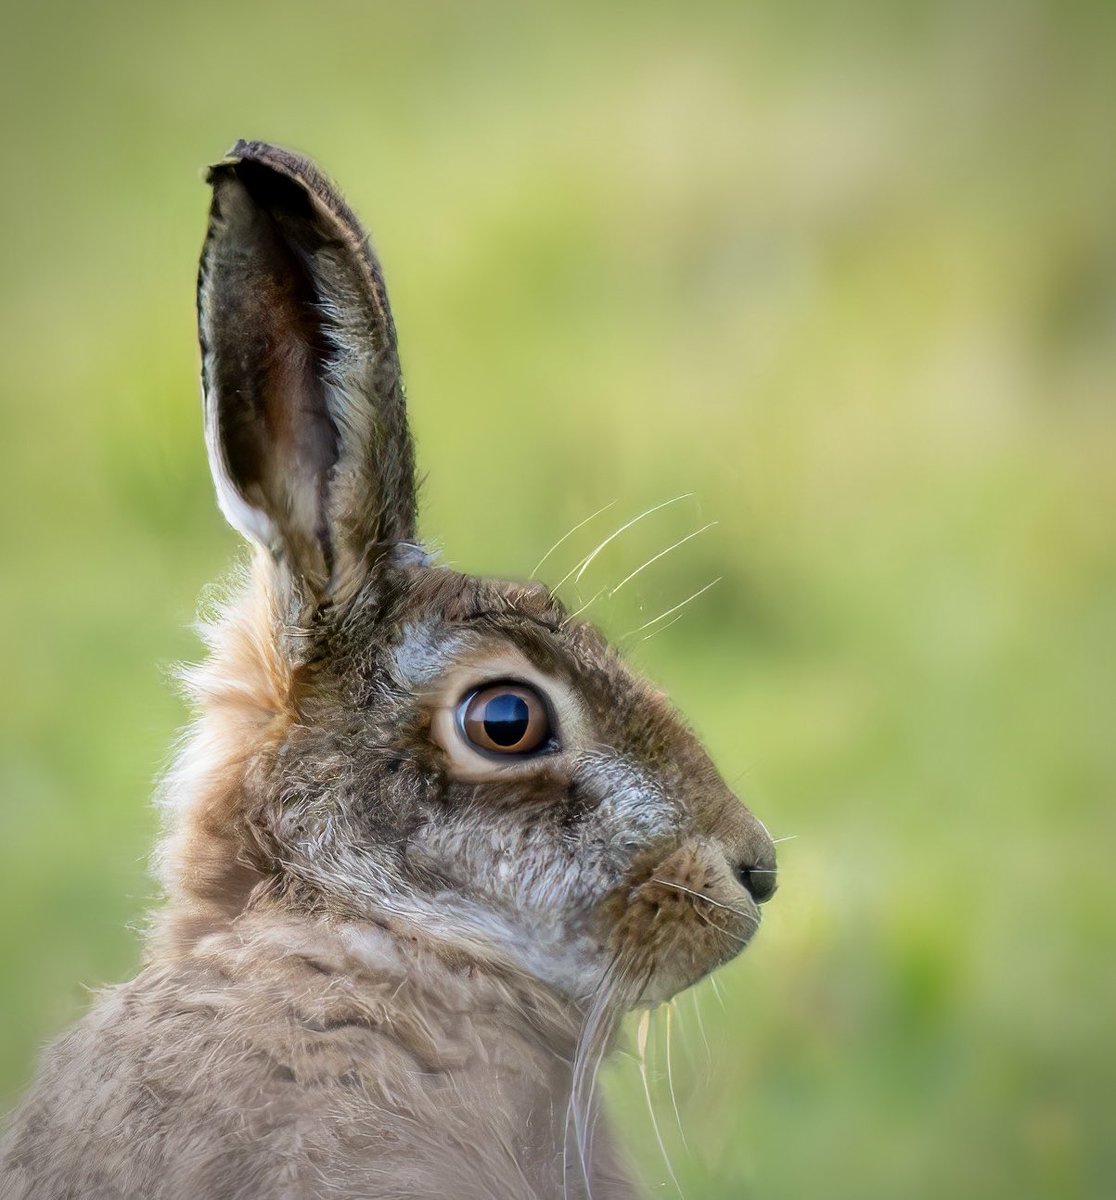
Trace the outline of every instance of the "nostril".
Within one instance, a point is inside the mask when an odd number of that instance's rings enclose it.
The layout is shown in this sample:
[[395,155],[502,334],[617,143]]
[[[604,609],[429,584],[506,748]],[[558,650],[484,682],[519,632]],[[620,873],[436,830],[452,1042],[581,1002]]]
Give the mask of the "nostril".
[[740,864],[735,872],[739,881],[758,904],[765,903],[773,896],[777,888],[777,872],[775,866]]

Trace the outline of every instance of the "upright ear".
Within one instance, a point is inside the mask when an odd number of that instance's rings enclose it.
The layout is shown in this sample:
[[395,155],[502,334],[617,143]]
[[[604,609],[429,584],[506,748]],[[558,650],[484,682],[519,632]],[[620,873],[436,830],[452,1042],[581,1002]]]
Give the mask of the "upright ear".
[[408,429],[395,332],[380,267],[358,222],[340,196],[309,161],[271,145],[242,141],[207,175],[213,190],[209,226],[199,268],[198,303],[207,446],[220,507],[232,525],[286,563],[318,602],[343,597],[357,587],[366,570],[394,546],[414,540],[416,515],[413,447]]

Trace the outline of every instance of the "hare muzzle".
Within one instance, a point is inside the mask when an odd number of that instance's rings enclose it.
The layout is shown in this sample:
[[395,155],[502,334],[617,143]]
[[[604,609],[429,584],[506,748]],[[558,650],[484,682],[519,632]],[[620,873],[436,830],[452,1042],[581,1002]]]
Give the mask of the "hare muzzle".
[[644,962],[645,987],[638,1001],[643,1004],[661,1003],[742,952],[757,932],[761,919],[760,905],[770,899],[776,889],[775,849],[764,828],[738,801],[732,800],[722,810],[719,824],[734,827],[729,835],[696,834],[656,862],[628,889],[612,942],[618,955],[638,955]]

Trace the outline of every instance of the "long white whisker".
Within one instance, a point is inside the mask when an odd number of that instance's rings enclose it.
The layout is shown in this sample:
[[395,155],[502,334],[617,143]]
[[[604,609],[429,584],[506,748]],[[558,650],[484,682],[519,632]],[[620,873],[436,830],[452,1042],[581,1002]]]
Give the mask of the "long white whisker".
[[[583,1163],[592,1163],[593,1140],[599,1117],[599,1109],[593,1109],[587,1131],[583,1156]],[[597,1057],[592,1069],[591,1077],[592,1081],[591,1085],[590,1100],[592,1099],[592,1089],[596,1087],[596,1082],[604,1057],[608,1050],[609,1038],[603,1037]]]
[[651,1094],[647,1064],[647,1039],[650,1020],[650,1010],[645,1010],[641,1017],[637,1034],[637,1045],[639,1052],[639,1068],[652,1127],[662,1158],[675,1188],[682,1198],[683,1193],[672,1166],[655,1112]]
[[561,627],[564,628],[589,608],[604,593],[606,589],[602,587],[575,610],[567,615],[561,622]]
[[552,590],[556,592],[572,576],[577,583],[591,564],[606,547],[624,532],[648,516],[670,505],[692,496],[692,491],[674,497],[644,510],[626,522],[609,535],[592,551],[564,576]]
[[592,996],[577,1044],[571,1071],[571,1085],[563,1147],[563,1194],[569,1195],[569,1139],[571,1130],[576,1140],[577,1157],[587,1196],[591,1200],[592,1186],[590,1165],[594,1124],[594,1093],[598,1072],[616,1025],[618,1015],[627,1006],[624,1002],[632,982],[618,952],[602,976]]
[[648,640],[662,633],[680,620],[686,614],[682,613],[678,613],[673,619],[644,635],[640,640]]
[[711,927],[728,938],[742,946],[748,942],[749,937],[735,934],[717,923],[706,913],[699,910],[695,909],[698,917]]
[[696,1020],[704,1049],[705,1067],[705,1074],[707,1079],[711,1068],[711,1050],[698,998],[697,989],[691,988],[690,993],[691,1001],[693,1006]]
[[647,568],[674,550],[718,524],[718,521],[712,521],[673,543],[647,560],[634,570],[609,591],[609,598],[613,596],[626,584]]
[[684,1150],[689,1154],[689,1146],[681,1120],[673,1078],[672,1063],[672,1031],[673,999],[666,1004],[666,1032],[665,1041],[668,1089],[677,1128]]
[[796,840],[799,835],[787,835],[779,838],[773,839],[773,844],[778,844],[792,840]]
[[624,532],[646,517],[670,505],[692,496],[692,491],[677,496],[645,510],[621,526],[601,542],[595,550],[583,561],[574,578],[575,582],[579,581],[596,557],[613,541]]
[[535,578],[542,567],[556,550],[560,548],[571,536],[597,517],[615,505],[616,501],[614,500],[600,508],[577,524],[555,542],[534,567],[530,573],[530,578]]
[[754,921],[756,920],[753,914],[746,911],[713,899],[704,893],[677,883],[652,876],[651,882],[688,894],[709,904],[714,907],[723,909],[737,916],[744,917]]
[[666,618],[677,612],[701,596],[721,580],[724,576],[720,576],[696,591],[682,601],[658,616],[636,628],[632,633],[639,633],[657,624]]
[[[571,1122],[576,1142],[580,1169],[585,1184],[587,1196],[591,1196],[592,1189],[587,1152],[587,1123],[590,1118],[595,1072],[587,1073],[588,1062],[595,1049],[595,1043],[599,1030],[600,1015],[605,1005],[605,995],[611,980],[606,976],[592,1002],[577,1047],[571,1078],[571,1089],[566,1130],[568,1135]],[[563,1173],[565,1190],[568,1153],[564,1151]],[[588,1093],[582,1096],[588,1075]]]

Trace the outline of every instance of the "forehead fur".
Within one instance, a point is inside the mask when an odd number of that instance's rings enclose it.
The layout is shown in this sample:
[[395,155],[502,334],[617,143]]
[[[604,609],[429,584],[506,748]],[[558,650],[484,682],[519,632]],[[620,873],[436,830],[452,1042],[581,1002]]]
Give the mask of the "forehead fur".
[[368,597],[361,597],[331,626],[318,650],[346,680],[357,703],[373,700],[384,689],[418,691],[437,680],[461,654],[490,644],[494,653],[511,644],[541,672],[560,679],[576,690],[590,718],[602,749],[613,748],[659,773],[664,783],[692,788],[718,784],[719,777],[706,752],[665,695],[647,679],[632,670],[593,624],[569,617],[563,604],[541,583],[483,579],[440,567],[418,567],[393,573]]

